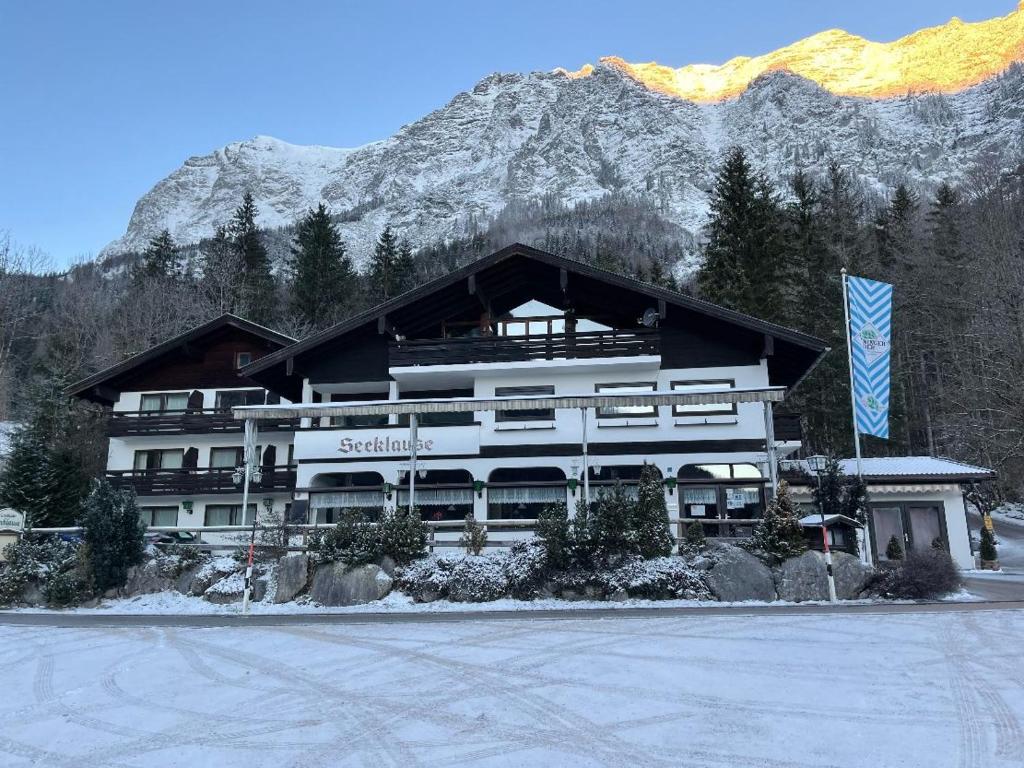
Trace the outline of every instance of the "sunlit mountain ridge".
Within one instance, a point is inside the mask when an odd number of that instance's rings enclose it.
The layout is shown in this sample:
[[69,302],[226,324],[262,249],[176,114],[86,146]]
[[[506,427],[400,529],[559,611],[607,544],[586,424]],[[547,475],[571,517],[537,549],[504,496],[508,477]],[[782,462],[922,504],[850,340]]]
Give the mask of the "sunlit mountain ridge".
[[[617,57],[603,57],[600,62],[618,68],[654,91],[700,103],[716,102],[740,96],[757,77],[772,71],[786,71],[811,80],[837,96],[881,98],[924,92],[952,93],[977,84],[1005,70],[1013,62],[1024,61],[1024,0],[1007,16],[968,24],[955,17],[943,25],[923,29],[891,42],[874,42],[838,29],[825,31],[761,56],[734,58],[721,65],[696,64],[675,68],[655,63],[631,63]],[[595,69],[589,64],[568,74],[572,77],[589,77]]]

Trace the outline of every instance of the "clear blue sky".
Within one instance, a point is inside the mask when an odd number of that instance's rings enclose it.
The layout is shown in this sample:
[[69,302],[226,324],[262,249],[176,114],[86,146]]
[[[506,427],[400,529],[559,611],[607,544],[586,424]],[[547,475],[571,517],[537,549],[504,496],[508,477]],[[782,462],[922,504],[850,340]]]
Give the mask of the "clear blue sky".
[[635,1],[567,0],[357,2],[168,0],[96,1],[0,0],[0,228],[20,244],[41,247],[58,266],[94,253],[123,231],[136,200],[189,156],[206,153],[229,142],[265,133],[291,142],[351,146],[382,138],[444,103],[491,72],[572,69],[606,54],[676,66],[697,62],[719,63],[733,56],[761,54],[823,29],[839,27],[874,40],[889,40],[956,15],[969,22],[1010,13],[1016,0],[793,0]]

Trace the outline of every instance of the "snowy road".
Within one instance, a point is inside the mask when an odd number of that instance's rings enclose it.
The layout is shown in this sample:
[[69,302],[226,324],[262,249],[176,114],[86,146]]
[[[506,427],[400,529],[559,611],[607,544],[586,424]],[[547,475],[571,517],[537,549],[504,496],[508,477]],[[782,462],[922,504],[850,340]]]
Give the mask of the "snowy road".
[[1024,631],[1024,610],[876,615],[846,614],[593,619],[215,628],[78,628],[0,626],[0,766],[296,766],[549,765],[774,768],[915,766],[971,768],[1019,766],[1024,743],[1024,672],[1016,648]]

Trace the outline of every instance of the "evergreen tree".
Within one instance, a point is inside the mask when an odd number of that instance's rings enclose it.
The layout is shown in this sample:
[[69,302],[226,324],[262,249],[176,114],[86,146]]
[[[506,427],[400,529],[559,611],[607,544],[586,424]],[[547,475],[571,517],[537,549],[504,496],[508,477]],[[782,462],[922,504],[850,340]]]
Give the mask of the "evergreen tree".
[[144,277],[169,279],[177,276],[178,268],[177,262],[178,258],[178,250],[168,229],[164,229],[160,234],[152,238],[143,254],[140,274]]
[[96,480],[83,507],[80,523],[88,550],[94,586],[98,592],[123,586],[126,582],[128,569],[142,561],[144,546],[144,527],[139,518],[139,512],[133,491],[126,489],[114,489],[106,480]]
[[660,474],[653,465],[645,464],[641,472],[637,498],[630,523],[633,542],[636,553],[647,559],[670,554],[673,546],[669,517]]
[[469,513],[465,518],[464,528],[460,538],[459,545],[466,550],[467,554],[476,555],[480,555],[486,547],[487,539],[487,533],[485,528],[478,522],[473,514]]
[[846,476],[837,458],[829,455],[819,485],[816,481],[811,483],[814,502],[817,507],[823,510],[825,515],[842,515],[864,523],[867,504],[867,489],[862,479],[857,476]]
[[706,545],[706,539],[703,526],[700,522],[694,521],[689,524],[686,528],[685,539],[686,548],[692,551],[703,549]]
[[717,175],[711,198],[711,216],[706,228],[707,243],[704,250],[704,262],[698,274],[698,283],[702,297],[725,306],[769,320],[781,320],[784,313],[785,279],[783,266],[784,248],[781,211],[774,191],[764,175],[753,172],[742,149],[735,146],[728,154]]
[[289,263],[292,276],[290,303],[294,314],[316,329],[322,329],[338,321],[350,307],[353,288],[356,281],[356,274],[339,233],[332,221],[325,205],[321,202],[317,208],[309,211],[297,225]]
[[591,516],[590,523],[596,554],[606,560],[635,552],[636,535],[631,526],[634,502],[620,482],[615,484],[610,490],[603,490],[599,495]]
[[568,506],[564,503],[557,503],[545,507],[538,516],[536,534],[538,538],[544,545],[547,557],[547,562],[552,568],[559,569],[566,567],[571,559],[572,549],[572,532],[571,525],[568,515]]
[[78,404],[69,399],[63,391],[70,381],[66,376],[50,374],[33,383],[29,388],[28,401],[29,418],[13,437],[11,454],[0,478],[0,501],[25,514],[27,524],[43,527],[72,525],[89,488],[89,477],[99,469],[93,464],[91,452],[79,444],[89,425],[79,413]]
[[768,506],[761,521],[755,526],[751,540],[751,547],[759,552],[769,564],[778,564],[805,551],[807,547],[803,529],[799,522],[799,517],[795,510],[786,481],[780,481],[775,497]]
[[415,283],[415,265],[410,246],[405,242],[400,243],[391,226],[387,225],[379,236],[370,260],[368,276],[370,300],[374,304],[382,303],[412,288]]
[[246,318],[258,323],[268,324],[273,321],[275,306],[275,285],[270,266],[268,255],[255,221],[257,212],[255,201],[251,193],[246,191],[241,207],[237,208],[229,232],[241,266],[240,285],[240,310]]
[[887,544],[885,552],[888,560],[896,561],[904,559],[904,551],[901,543],[896,535],[892,535]]
[[979,554],[982,561],[990,562],[994,562],[998,560],[998,553],[993,532],[983,525],[980,534],[980,539]]

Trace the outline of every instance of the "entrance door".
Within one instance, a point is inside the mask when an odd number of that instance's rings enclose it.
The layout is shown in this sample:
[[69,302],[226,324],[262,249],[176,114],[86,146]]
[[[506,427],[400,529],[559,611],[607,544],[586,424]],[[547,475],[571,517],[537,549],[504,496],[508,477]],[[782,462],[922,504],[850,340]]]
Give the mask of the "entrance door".
[[906,550],[906,538],[902,510],[898,504],[893,506],[877,507],[872,508],[873,535],[876,561],[887,560],[886,549],[892,537],[896,538],[902,548]]
[[924,552],[932,547],[937,538],[944,548],[948,548],[944,522],[944,511],[941,504],[915,503],[894,503],[889,505],[875,506],[871,508],[874,552],[877,560],[886,560],[886,549],[892,537],[896,537],[904,552]]
[[943,534],[942,518],[939,508],[934,505],[907,505],[906,512],[906,517],[909,524],[910,544],[913,551],[920,552],[931,549],[937,538],[945,549],[945,538]]

